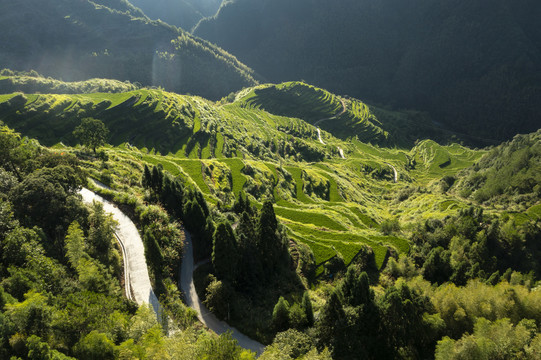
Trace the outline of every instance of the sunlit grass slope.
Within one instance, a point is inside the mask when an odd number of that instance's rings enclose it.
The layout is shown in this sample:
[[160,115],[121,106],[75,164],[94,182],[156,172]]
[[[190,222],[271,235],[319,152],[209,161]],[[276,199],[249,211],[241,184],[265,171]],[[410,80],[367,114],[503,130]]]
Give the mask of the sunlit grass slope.
[[[390,251],[406,254],[410,249],[404,232],[383,235],[380,225],[387,220],[398,219],[406,232],[413,221],[451,214],[468,205],[462,199],[442,192],[437,185],[443,176],[452,175],[476,162],[483,153],[457,145],[443,146],[431,141],[421,141],[411,149],[388,148],[370,144],[353,138],[344,141],[323,130],[324,144],[319,141],[315,126],[301,119],[302,111],[292,105],[288,111],[298,111],[290,116],[266,112],[267,106],[279,107],[282,101],[271,92],[267,100],[263,89],[248,89],[236,100],[219,104],[197,97],[180,95],[152,89],[143,89],[114,94],[102,93],[68,95],[15,93],[0,96],[0,120],[27,136],[36,138],[48,145],[62,143],[69,147],[77,144],[71,133],[84,117],[101,119],[110,130],[107,173],[115,182],[126,187],[140,178],[142,164],[159,165],[174,176],[181,176],[202,192],[209,202],[224,207],[230,207],[240,192],[244,192],[258,208],[267,197],[275,202],[275,211],[295,241],[304,243],[312,249],[317,263],[321,265],[334,256],[341,256],[346,264],[353,260],[364,244],[373,249],[377,265],[381,267]],[[306,106],[306,112],[313,123],[320,116],[332,115],[342,108],[341,98],[315,88],[292,84],[282,84],[286,92],[300,91],[299,100],[308,104],[315,101],[319,106]],[[125,170],[126,164],[140,164],[127,174]],[[359,105],[355,112],[369,111]],[[345,152],[345,160],[339,154],[339,148]],[[397,170],[397,183],[393,180]],[[353,102],[347,102],[348,110]]]

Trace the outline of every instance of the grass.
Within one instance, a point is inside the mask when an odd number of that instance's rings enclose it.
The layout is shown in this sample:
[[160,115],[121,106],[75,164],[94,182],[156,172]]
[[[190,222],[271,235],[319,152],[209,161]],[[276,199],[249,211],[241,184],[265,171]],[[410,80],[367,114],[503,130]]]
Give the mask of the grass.
[[207,159],[211,158],[211,151],[209,142],[208,139],[202,148],[201,151],[201,158],[203,159]]
[[296,222],[306,224],[311,224],[323,228],[339,231],[343,231],[347,230],[344,226],[336,222],[326,215],[312,211],[304,210],[295,210],[288,208],[280,207],[276,206],[275,209],[275,213],[279,216],[286,219]]
[[316,265],[320,265],[327,261],[331,258],[337,255],[336,251],[330,247],[321,243],[322,242],[310,240],[296,234],[290,234],[293,238],[295,240],[303,243],[310,247],[310,248],[314,254]]
[[242,190],[247,180],[245,175],[241,173],[245,166],[244,162],[241,159],[235,158],[231,159],[221,159],[220,161],[226,164],[230,168],[233,182],[233,186],[232,190],[234,195],[237,196]]
[[216,137],[215,153],[215,157],[218,158],[222,158],[224,157],[223,152],[224,142],[224,138],[222,134],[217,132]]
[[313,86],[298,82],[288,82],[277,85],[266,85],[258,87],[242,98],[243,102],[249,104],[251,107],[263,109],[273,114],[291,117],[301,118],[309,122],[313,122],[320,119],[333,116],[340,111],[342,107],[340,102],[336,96],[322,89],[317,88]]
[[304,183],[303,182],[301,174],[302,170],[298,167],[286,166],[285,169],[291,174],[296,185],[296,198],[303,203],[310,204],[314,203],[314,201],[304,193],[303,188]]
[[533,218],[541,219],[541,204],[530,207],[527,211],[527,214]]
[[332,202],[339,202],[343,201],[343,199],[338,190],[338,187],[335,179],[328,173],[330,170],[326,165],[319,163],[314,165],[323,170],[324,171],[319,173],[328,179],[330,183],[329,201]]
[[210,195],[211,193],[209,188],[203,178],[202,171],[202,164],[200,160],[174,159],[173,162],[179,165],[182,169],[194,182],[202,193]]
[[5,102],[9,100],[15,96],[15,94],[11,93],[13,94],[4,94],[0,95],[0,103],[1,103]]
[[378,228],[379,226],[377,222],[367,215],[361,212],[360,208],[353,206],[355,207],[349,207],[349,208],[359,219],[363,224],[370,228]]
[[445,211],[449,209],[453,209],[459,206],[459,202],[458,202],[455,200],[446,200],[439,203],[439,207],[440,211]]
[[409,242],[405,239],[394,236],[381,236],[378,235],[374,236],[370,236],[370,239],[377,241],[380,241],[381,243],[393,246],[397,249],[399,253],[406,254],[408,254],[410,249]]
[[142,160],[150,164],[155,165],[161,164],[164,170],[168,171],[171,175],[176,176],[182,175],[179,169],[176,165],[171,162],[164,159],[165,158],[154,157],[156,156],[143,155]]
[[[262,109],[271,105],[284,113],[297,111],[314,120],[325,114],[335,115],[342,107],[339,98],[322,90],[298,83],[286,83],[267,90],[273,86],[266,85],[247,90],[233,103],[218,105],[200,98],[146,89],[117,94],[96,93],[75,95],[27,94],[24,108],[14,108],[7,102],[14,94],[0,95],[0,116],[3,122],[26,135],[34,136],[44,143],[73,145],[75,140],[71,134],[81,115],[102,119],[110,130],[112,146],[127,143],[152,152],[134,151],[134,158],[153,164],[161,164],[170,174],[189,177],[210,202],[218,202],[214,194],[230,199],[248,186],[257,197],[259,185],[262,193],[272,190],[276,202],[275,211],[298,239],[307,244],[316,252],[318,261],[324,261],[338,252],[347,259],[351,259],[363,243],[372,247],[380,265],[387,254],[386,246],[394,246],[400,254],[409,252],[408,242],[398,237],[386,237],[376,232],[382,219],[398,218],[407,230],[408,224],[434,216],[441,217],[455,213],[464,201],[454,195],[434,192],[416,193],[404,201],[396,202],[396,193],[406,186],[430,188],[445,175],[456,175],[458,171],[474,163],[485,153],[458,145],[442,146],[432,141],[421,141],[412,150],[382,147],[351,138],[347,143],[329,133],[324,134],[328,147],[319,143],[313,126],[298,118],[272,114]],[[356,127],[368,133],[377,132],[378,122],[372,117],[371,108],[357,101],[347,99],[349,115],[337,119],[347,132]],[[228,167],[231,173],[231,196],[222,196],[219,186],[211,183],[202,173],[202,165],[215,161]],[[401,177],[398,185],[376,173],[382,169],[389,173],[389,163],[396,167]],[[338,159],[333,151],[338,145],[348,153],[347,160]],[[296,99],[291,106],[274,100],[287,95]],[[243,174],[244,164],[254,164],[254,175]],[[529,216],[541,217],[540,207],[531,207],[528,212]],[[303,190],[310,182],[316,189],[312,198]],[[208,141],[215,130],[216,145],[212,153]],[[410,158],[417,160],[416,169],[406,169]],[[329,192],[316,193],[328,181]],[[291,178],[284,176],[278,164],[290,174]],[[130,176],[128,169],[118,176]],[[260,205],[263,199],[256,198],[255,205]],[[309,177],[301,177],[304,169]],[[127,154],[133,150],[123,149]],[[309,160],[308,153],[315,156]]]

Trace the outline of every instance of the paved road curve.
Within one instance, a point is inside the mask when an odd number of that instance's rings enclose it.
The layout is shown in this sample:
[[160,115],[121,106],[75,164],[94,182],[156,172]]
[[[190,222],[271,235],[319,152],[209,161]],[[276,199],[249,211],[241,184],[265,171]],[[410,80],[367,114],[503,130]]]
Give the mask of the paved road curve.
[[196,310],[200,321],[206,326],[217,334],[221,334],[230,331],[232,335],[238,342],[239,346],[253,351],[260,355],[264,349],[264,345],[256,341],[251,339],[226,323],[220,320],[206,308],[199,298],[196,292],[193,280],[193,272],[195,268],[193,260],[193,249],[191,237],[189,233],[185,231],[184,255],[182,261],[180,281],[180,287],[185,295],[187,305]]
[[87,189],[83,188],[80,192],[85,203],[91,203],[95,201],[102,203],[105,211],[112,214],[114,219],[120,224],[115,232],[125,251],[125,264],[128,266],[125,268],[131,289],[126,292],[133,294],[133,300],[139,305],[146,303],[151,304],[158,317],[161,312],[158,300],[152,289],[144,253],[144,245],[137,229],[133,222],[112,203],[98,195]]
[[[161,308],[157,298],[152,289],[144,253],[144,245],[135,224],[119,209],[112,203],[100,196],[83,187],[80,193],[85,203],[91,203],[95,201],[102,203],[105,211],[112,214],[114,219],[120,224],[115,233],[121,244],[125,258],[125,272],[128,278],[126,291],[137,304],[141,305],[147,303],[151,304],[160,321]],[[217,319],[202,303],[197,295],[193,281],[193,272],[195,268],[193,261],[193,249],[190,234],[185,231],[186,237],[183,260],[182,262],[180,286],[182,291],[186,294],[186,304],[197,311],[199,320],[215,333],[220,334],[230,331],[241,347],[254,351],[259,355],[264,351],[264,345],[251,339],[226,323]]]

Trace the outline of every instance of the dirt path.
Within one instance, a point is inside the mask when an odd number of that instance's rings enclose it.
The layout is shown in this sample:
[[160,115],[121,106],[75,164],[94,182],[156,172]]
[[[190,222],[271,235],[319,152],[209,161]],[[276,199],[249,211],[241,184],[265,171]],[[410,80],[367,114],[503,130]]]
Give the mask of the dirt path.
[[343,149],[339,147],[337,147],[339,151],[339,153],[342,159],[346,159],[344,153]]
[[329,120],[334,119],[342,115],[346,112],[346,104],[344,100],[342,99],[340,99],[340,101],[342,105],[343,108],[342,109],[339,113],[331,117],[322,119],[319,120],[314,123],[313,126],[317,127],[321,122]]
[[394,183],[397,183],[398,181],[398,175],[397,171],[395,167],[389,163],[384,163],[390,166],[393,170],[394,174]]
[[182,262],[180,277],[180,287],[185,296],[186,302],[188,306],[196,310],[200,321],[211,330],[218,334],[222,334],[229,331],[231,332],[233,337],[238,341],[239,346],[253,351],[260,355],[264,349],[264,345],[256,341],[251,339],[226,323],[220,320],[206,308],[199,298],[195,289],[193,278],[193,272],[195,268],[193,260],[193,249],[191,237],[189,233],[185,230],[185,235],[184,254]]
[[316,128],[318,134],[318,138],[320,142],[324,145],[326,145],[326,143],[322,140],[320,128],[318,128],[320,127]]
[[80,192],[85,203],[91,203],[95,201],[102,203],[105,211],[112,214],[114,219],[120,224],[115,233],[117,239],[121,244],[125,263],[126,289],[127,296],[133,300],[139,305],[146,303],[151,304],[159,320],[161,317],[161,308],[157,298],[152,289],[144,253],[144,245],[137,229],[134,223],[112,203],[98,195],[83,187]]

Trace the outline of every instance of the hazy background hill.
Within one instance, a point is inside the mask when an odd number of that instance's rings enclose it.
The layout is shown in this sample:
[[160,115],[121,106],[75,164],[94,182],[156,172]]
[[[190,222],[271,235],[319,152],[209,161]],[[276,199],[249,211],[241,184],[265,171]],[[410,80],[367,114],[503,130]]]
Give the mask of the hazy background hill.
[[152,21],[126,1],[102,1],[32,0],[12,1],[0,0],[0,67],[21,70],[33,69],[45,75],[71,81],[99,77],[139,82],[146,86],[161,86],[168,90],[183,93],[187,92],[215,99],[246,86],[254,85],[253,71],[241,63],[234,57],[212,44],[195,38],[182,30],[158,21]]
[[152,19],[160,19],[172,25],[178,26],[184,29],[189,30],[193,28],[202,18],[215,15],[223,0],[130,0],[131,3],[141,9],[146,15]]
[[343,0],[335,1],[313,0],[238,0],[223,4],[216,16],[202,21],[194,30],[194,34],[215,43],[234,54],[242,61],[273,82],[301,79],[340,94],[347,94],[369,101],[398,107],[429,111],[436,122],[454,130],[492,139],[508,138],[519,132],[530,132],[540,127],[539,114],[541,107],[541,28],[537,25],[541,14],[541,2],[532,0],[517,1],[453,0],[438,2],[423,0],[402,1],[396,0]]

